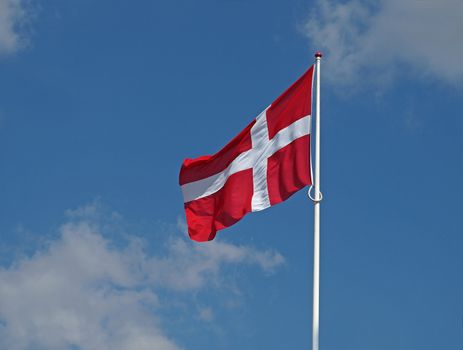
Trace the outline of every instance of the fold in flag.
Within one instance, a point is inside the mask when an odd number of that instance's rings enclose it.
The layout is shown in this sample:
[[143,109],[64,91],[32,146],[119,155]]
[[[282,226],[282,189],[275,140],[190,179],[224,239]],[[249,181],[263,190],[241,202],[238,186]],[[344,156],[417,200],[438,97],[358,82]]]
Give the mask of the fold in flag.
[[190,238],[196,241],[208,241],[214,238],[217,231],[233,225],[248,213],[262,210],[284,201],[301,188],[312,184],[310,157],[310,132],[312,88],[314,66],[312,66],[289,88],[222,149],[217,154],[191,159],[185,159],[181,168],[179,179],[183,194],[186,217]]

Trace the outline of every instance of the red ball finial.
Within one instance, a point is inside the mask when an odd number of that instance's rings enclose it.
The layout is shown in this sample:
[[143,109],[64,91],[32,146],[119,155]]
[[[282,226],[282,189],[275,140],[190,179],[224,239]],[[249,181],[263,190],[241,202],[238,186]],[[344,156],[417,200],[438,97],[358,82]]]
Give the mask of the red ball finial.
[[315,53],[315,57],[317,58],[321,58],[323,56],[322,53],[323,52],[318,51]]

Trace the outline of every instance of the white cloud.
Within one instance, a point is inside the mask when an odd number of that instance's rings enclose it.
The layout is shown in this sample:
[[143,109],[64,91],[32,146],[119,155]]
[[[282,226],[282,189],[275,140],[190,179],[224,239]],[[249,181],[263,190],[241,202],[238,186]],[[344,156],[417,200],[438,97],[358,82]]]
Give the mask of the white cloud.
[[[173,239],[165,245],[164,253],[161,257],[148,254],[142,239],[135,236],[126,236],[129,242],[121,246],[120,241],[110,241],[102,232],[104,225],[94,219],[86,219],[80,215],[94,217],[97,211],[95,204],[68,213],[72,218],[60,228],[59,237],[31,256],[18,259],[9,267],[0,268],[0,348],[12,350],[21,349],[65,349],[73,347],[83,350],[128,350],[137,349],[176,350],[180,347],[163,331],[159,308],[169,308],[169,302],[159,296],[163,290],[182,295],[184,291],[199,291],[203,288],[215,285],[222,268],[231,264],[254,264],[269,273],[283,263],[283,257],[275,252],[263,251],[222,242],[201,245],[178,238]],[[199,310],[199,319],[205,322],[214,319],[214,314],[209,307],[205,306]]]
[[345,2],[335,2],[331,0],[319,0],[305,27],[305,32],[310,39],[313,46],[322,49],[327,54],[324,63],[323,75],[336,84],[349,85],[355,82],[370,80],[387,82],[399,73],[398,67],[405,67],[421,77],[433,77],[452,84],[460,84],[463,80],[463,46],[460,41],[463,36],[463,1],[459,0],[384,0],[380,1],[364,0],[352,0]]
[[258,265],[265,273],[272,273],[274,269],[280,266],[284,263],[284,259],[278,252],[268,251],[261,251],[248,247],[235,245],[219,241],[214,241],[201,244],[193,244],[181,239],[174,239],[166,248],[167,255],[164,257],[154,257],[146,262],[144,269],[148,272],[152,283],[159,283],[164,287],[181,291],[201,288],[207,281],[211,281],[219,284],[220,270],[224,264],[239,264]]
[[24,35],[24,27],[30,17],[30,13],[28,10],[27,0],[0,0],[0,55],[9,54],[14,53],[23,46],[26,39]]

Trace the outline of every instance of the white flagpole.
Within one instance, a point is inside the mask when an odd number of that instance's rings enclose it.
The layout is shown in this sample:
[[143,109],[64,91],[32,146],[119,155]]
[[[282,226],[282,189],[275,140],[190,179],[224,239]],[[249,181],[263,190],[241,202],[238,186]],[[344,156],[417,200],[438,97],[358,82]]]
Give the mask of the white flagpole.
[[320,63],[322,55],[320,51],[315,54],[316,84],[316,111],[315,118],[316,122],[315,139],[315,167],[314,190],[314,253],[313,276],[313,320],[312,343],[312,350],[319,350],[319,294],[320,272],[320,203],[321,199],[320,186]]

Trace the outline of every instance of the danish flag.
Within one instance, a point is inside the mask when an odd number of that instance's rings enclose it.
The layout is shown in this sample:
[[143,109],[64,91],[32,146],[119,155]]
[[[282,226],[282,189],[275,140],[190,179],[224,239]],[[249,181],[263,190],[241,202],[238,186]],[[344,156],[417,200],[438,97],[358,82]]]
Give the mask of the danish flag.
[[215,237],[217,231],[233,225],[248,213],[262,210],[284,201],[301,188],[312,184],[310,154],[311,107],[313,75],[314,67],[312,66],[290,87],[221,150],[214,155],[204,156],[193,159],[185,159],[180,171],[179,182],[182,189],[189,235],[194,241],[209,241]]

